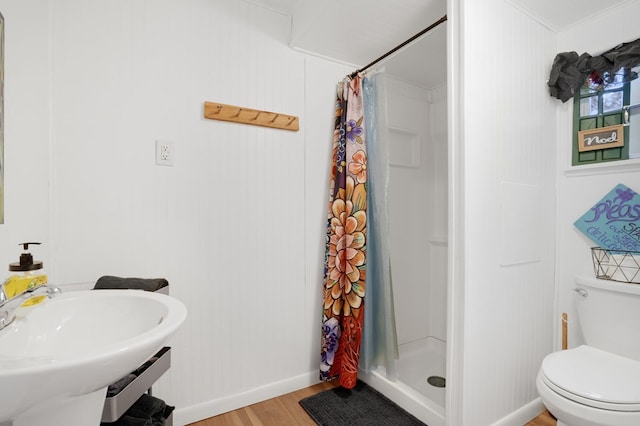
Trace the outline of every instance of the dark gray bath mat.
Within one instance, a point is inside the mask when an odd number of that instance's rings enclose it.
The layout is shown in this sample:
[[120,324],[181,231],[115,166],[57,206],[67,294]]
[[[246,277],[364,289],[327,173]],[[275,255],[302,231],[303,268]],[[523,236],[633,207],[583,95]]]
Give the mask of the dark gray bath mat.
[[326,426],[426,426],[426,425],[374,389],[359,380],[352,391],[341,387],[330,389],[300,400],[299,403],[309,415],[318,425]]

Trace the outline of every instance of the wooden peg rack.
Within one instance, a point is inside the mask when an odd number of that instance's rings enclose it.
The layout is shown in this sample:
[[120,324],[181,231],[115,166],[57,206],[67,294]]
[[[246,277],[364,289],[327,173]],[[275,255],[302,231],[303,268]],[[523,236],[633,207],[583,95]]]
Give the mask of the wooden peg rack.
[[209,119],[235,122],[245,124],[261,126],[293,131],[299,131],[299,121],[298,117],[278,113],[259,110],[211,102],[204,102],[204,117]]

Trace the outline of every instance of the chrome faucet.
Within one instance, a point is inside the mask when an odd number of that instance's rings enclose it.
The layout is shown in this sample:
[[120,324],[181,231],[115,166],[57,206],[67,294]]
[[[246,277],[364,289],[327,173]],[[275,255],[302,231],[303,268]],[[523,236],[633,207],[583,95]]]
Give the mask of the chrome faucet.
[[51,298],[61,294],[61,290],[55,286],[45,285],[41,285],[33,287],[11,298],[8,298],[3,285],[0,285],[0,330],[7,326],[15,319],[16,311],[24,302],[35,297],[44,296]]

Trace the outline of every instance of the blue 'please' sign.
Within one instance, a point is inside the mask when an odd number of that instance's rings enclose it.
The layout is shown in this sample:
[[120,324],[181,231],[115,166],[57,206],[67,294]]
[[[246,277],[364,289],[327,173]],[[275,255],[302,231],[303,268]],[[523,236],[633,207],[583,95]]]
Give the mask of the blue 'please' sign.
[[600,247],[611,250],[640,251],[640,195],[625,185],[619,184],[573,224]]

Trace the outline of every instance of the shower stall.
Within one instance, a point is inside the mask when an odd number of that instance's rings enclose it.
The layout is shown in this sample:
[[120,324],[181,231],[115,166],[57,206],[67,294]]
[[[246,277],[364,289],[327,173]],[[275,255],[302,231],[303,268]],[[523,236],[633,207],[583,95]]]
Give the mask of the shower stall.
[[389,215],[391,267],[399,358],[396,364],[397,379],[390,380],[382,366],[361,378],[430,426],[445,426],[445,399],[447,276],[447,202],[448,192],[447,169],[447,94],[446,81],[435,87],[423,87],[390,73],[388,65],[379,77],[383,78],[387,133],[389,142]]

